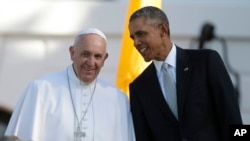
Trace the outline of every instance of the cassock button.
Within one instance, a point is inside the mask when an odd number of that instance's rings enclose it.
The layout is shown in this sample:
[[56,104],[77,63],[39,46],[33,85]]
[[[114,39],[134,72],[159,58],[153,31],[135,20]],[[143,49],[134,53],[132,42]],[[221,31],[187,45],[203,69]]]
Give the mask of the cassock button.
[[187,141],[187,139],[186,138],[182,138],[182,141]]

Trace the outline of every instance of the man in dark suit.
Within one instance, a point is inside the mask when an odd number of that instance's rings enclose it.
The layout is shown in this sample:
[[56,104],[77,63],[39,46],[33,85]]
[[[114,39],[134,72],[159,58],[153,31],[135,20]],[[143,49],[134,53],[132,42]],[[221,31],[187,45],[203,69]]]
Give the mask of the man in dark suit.
[[[169,22],[164,12],[156,7],[148,6],[140,9],[131,15],[129,23],[130,38],[134,41],[134,45],[143,57],[146,62],[153,61],[130,85],[130,93],[131,107],[135,129],[136,137],[137,141],[229,141],[229,125],[234,124],[242,124],[239,107],[232,82],[221,58],[217,52],[208,49],[200,50],[194,50],[182,49],[170,41],[170,35]],[[170,73],[173,77],[176,93],[165,90],[166,86],[162,65],[167,62]],[[169,102],[175,103],[176,113],[171,108]],[[170,95],[176,95],[176,99],[170,99]]]

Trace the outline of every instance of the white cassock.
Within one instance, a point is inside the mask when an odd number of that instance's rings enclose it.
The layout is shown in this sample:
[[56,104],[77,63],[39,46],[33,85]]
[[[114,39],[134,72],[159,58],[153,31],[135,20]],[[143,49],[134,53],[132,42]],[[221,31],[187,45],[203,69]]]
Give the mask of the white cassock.
[[77,140],[84,141],[135,141],[133,123],[130,111],[129,101],[126,95],[111,85],[99,79],[88,85],[81,84],[78,78],[77,78],[71,65],[66,70],[48,75],[34,81],[30,84],[20,98],[15,108],[5,133],[5,136],[24,141],[75,141],[76,140],[77,127],[80,127],[81,133],[85,133]]

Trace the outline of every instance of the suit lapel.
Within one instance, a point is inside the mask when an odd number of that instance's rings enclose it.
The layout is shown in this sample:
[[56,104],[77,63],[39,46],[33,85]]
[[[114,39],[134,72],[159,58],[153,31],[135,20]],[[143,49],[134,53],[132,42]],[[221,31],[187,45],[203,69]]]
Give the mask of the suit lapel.
[[[186,54],[184,50],[178,47],[177,48],[177,58],[176,62],[177,66],[176,70],[176,74],[177,100],[179,120],[180,121],[181,121],[183,117],[183,113],[185,105],[185,101],[189,86],[190,82],[190,78],[192,69],[192,67],[188,60],[189,59],[188,54]],[[156,69],[153,63],[152,62],[145,72],[145,78],[146,78],[145,82],[151,82],[149,83],[144,83],[146,87],[144,90],[145,93],[149,94],[149,98],[153,98],[152,99],[160,108],[165,115],[171,120],[178,122],[178,121],[173,114],[170,109],[163,96],[158,79],[156,73]],[[151,95],[153,94],[154,96]]]
[[176,62],[177,66],[176,71],[177,95],[177,102],[178,108],[179,120],[181,121],[183,117],[183,111],[184,111],[186,95],[187,95],[189,86],[190,84],[190,79],[192,68],[192,67],[188,60],[189,58],[187,54],[186,54],[184,50],[178,47],[177,48],[177,58]]
[[[150,96],[154,102],[155,103],[159,106],[161,110],[167,117],[168,118],[177,122],[177,120],[171,110],[166,102],[160,87],[160,84],[156,74],[156,69],[153,63],[149,66],[148,72],[148,76],[149,82],[156,82],[154,83],[150,83],[150,85],[148,85],[147,89],[148,91],[146,92],[150,94],[150,95],[154,94],[154,96]],[[170,115],[172,116],[169,116]]]

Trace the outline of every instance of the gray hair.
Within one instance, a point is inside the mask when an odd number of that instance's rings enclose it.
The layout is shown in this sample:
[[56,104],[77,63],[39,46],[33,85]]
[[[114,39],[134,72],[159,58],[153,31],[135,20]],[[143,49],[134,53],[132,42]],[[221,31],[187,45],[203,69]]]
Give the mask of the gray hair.
[[[143,7],[133,13],[130,17],[129,22],[130,22],[140,17],[144,17],[145,18],[145,22],[154,26],[158,26],[159,24],[164,23],[168,25],[169,27],[169,21],[166,14],[160,9],[156,7],[152,6],[145,6],[147,7]],[[168,33],[170,36],[170,30],[169,28],[169,33]]]

